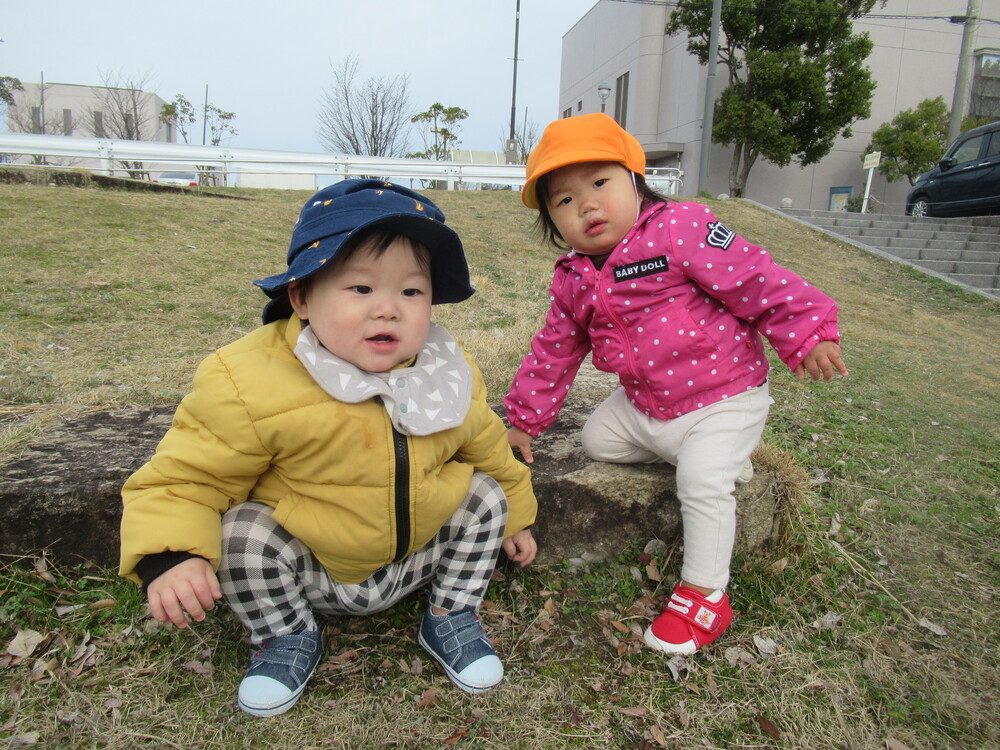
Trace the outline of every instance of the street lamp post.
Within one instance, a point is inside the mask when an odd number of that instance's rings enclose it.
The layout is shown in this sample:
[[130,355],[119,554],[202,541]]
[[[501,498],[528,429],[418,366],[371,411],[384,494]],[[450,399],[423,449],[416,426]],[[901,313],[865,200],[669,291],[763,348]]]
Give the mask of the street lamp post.
[[611,90],[610,84],[606,81],[601,81],[598,86],[598,91],[601,101],[601,112],[604,113],[606,106],[606,102],[610,94]]

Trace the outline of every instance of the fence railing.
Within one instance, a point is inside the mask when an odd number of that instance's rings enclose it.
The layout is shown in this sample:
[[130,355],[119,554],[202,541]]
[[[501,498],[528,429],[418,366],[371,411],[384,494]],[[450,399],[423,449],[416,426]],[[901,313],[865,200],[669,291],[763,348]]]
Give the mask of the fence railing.
[[[32,156],[45,160],[70,160],[71,164],[50,164],[57,168],[86,168],[109,175],[123,176],[134,170],[134,162],[142,162],[146,171],[159,171],[185,167],[210,167],[226,184],[237,185],[253,181],[244,179],[253,175],[314,176],[314,186],[349,177],[372,176],[394,180],[429,180],[446,183],[449,189],[476,184],[485,184],[518,187],[525,183],[524,165],[478,164],[335,154],[236,148],[155,142],[24,134],[0,134],[0,154]],[[647,169],[647,181],[663,193],[673,195],[682,191],[682,171],[671,168]],[[121,162],[129,162],[132,168],[128,170]]]

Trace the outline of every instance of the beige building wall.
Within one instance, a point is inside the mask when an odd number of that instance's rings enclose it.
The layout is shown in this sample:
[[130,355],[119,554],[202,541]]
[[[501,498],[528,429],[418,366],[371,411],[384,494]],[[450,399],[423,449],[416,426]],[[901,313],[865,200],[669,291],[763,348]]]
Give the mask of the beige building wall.
[[[708,185],[698,186],[706,68],[687,52],[685,36],[667,37],[662,33],[671,12],[667,5],[600,0],[563,38],[559,110],[562,115],[602,111],[597,86],[606,81],[612,90],[605,104],[607,114],[616,115],[617,80],[628,73],[629,89],[624,126],[643,143],[650,166],[680,167],[684,172],[684,195],[694,196],[704,189],[713,194],[727,192],[731,149],[712,144]],[[857,31],[867,31],[875,45],[867,62],[877,83],[870,118],[853,124],[853,137],[838,139],[831,153],[817,164],[804,168],[794,164],[782,169],[760,159],[753,167],[747,185],[746,197],[776,207],[785,198],[791,198],[796,207],[827,209],[832,188],[852,188],[862,194],[866,178],[860,157],[876,128],[924,99],[942,95],[950,107],[955,84],[963,27],[940,17],[965,16],[967,0],[890,0],[854,25]],[[885,213],[902,213],[909,182],[888,183],[876,173],[872,185],[872,195],[883,204]],[[978,23],[974,48],[1000,48],[1000,23]],[[980,17],[1000,20],[1000,0],[981,0]],[[721,64],[716,71],[716,92],[725,88],[728,72]],[[935,19],[889,18],[885,16],[927,16]]]
[[[14,106],[8,108],[8,126],[11,132],[41,132],[51,135],[63,135],[81,137],[115,137],[110,125],[106,123],[106,133],[96,133],[94,112],[103,112],[105,119],[112,116],[105,111],[107,98],[115,90],[106,88],[64,83],[23,83],[23,91],[14,91]],[[138,92],[137,100],[140,105],[138,118],[144,141],[176,142],[176,135],[160,121],[160,114],[166,102],[156,94],[145,92]],[[32,129],[33,124],[37,125],[32,113],[36,110],[44,109],[45,127],[41,130]]]
[[[64,83],[23,83],[23,90],[14,92],[14,106],[7,107],[7,125],[11,133],[35,133],[60,136],[116,139],[117,135],[112,123],[113,115],[107,111],[111,89]],[[160,120],[160,114],[166,102],[156,94],[140,91],[135,99],[139,104],[138,122],[141,140],[176,143],[176,134]],[[102,167],[97,159],[54,159],[49,162],[57,166],[93,169]],[[144,165],[145,171],[169,169],[171,165]],[[30,163],[32,157],[18,156],[13,158],[14,163]],[[104,132],[98,132],[100,122],[104,122]],[[116,175],[126,170],[116,169]],[[132,101],[124,98],[120,102]]]

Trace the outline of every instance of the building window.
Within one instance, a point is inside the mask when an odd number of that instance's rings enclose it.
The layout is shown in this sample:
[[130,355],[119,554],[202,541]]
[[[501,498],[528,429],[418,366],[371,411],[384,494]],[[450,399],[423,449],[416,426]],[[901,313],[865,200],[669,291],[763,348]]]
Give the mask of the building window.
[[568,118],[572,116],[572,107],[565,109],[562,113],[562,118]]
[[43,134],[41,111],[40,107],[31,107],[31,132],[34,134]]
[[72,113],[71,109],[62,109],[63,119],[63,136],[71,136],[73,133],[73,128]]
[[103,112],[99,111],[95,111],[93,114],[93,124],[94,136],[98,138],[102,138],[106,137],[103,121]]
[[627,109],[628,101],[629,73],[627,72],[617,78],[616,82],[615,103],[615,111],[614,118],[622,128],[626,128]]
[[582,100],[579,100],[577,106],[577,110],[578,112],[582,111]]
[[125,138],[128,140],[138,140],[136,129],[136,123],[134,115],[127,113],[124,115],[125,121]]

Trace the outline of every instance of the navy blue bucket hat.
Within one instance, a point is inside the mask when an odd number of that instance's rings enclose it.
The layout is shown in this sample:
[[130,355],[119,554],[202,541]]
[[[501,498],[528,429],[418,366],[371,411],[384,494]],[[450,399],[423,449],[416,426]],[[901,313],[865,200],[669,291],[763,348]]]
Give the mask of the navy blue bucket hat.
[[287,292],[289,284],[309,277],[330,262],[354,233],[364,229],[386,229],[407,237],[426,247],[431,257],[432,304],[461,302],[475,293],[470,283],[469,271],[460,237],[445,223],[445,216],[435,204],[420,194],[398,185],[380,180],[354,179],[339,182],[320,190],[306,202],[294,227],[287,257],[288,271],[255,282],[271,299],[262,313],[265,324],[291,316],[293,311]]

